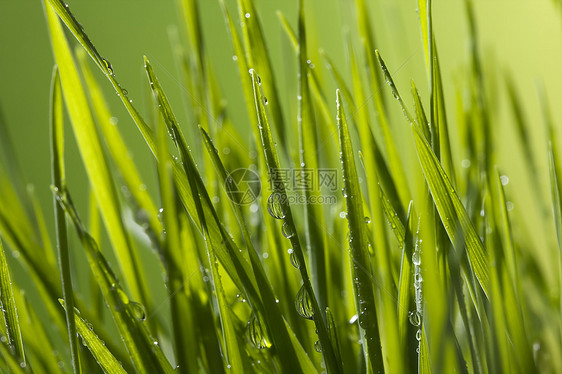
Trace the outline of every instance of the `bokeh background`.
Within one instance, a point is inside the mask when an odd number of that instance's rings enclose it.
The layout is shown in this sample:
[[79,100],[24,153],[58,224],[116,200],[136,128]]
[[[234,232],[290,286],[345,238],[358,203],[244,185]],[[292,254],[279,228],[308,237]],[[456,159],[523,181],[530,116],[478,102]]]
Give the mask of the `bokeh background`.
[[[512,76],[524,105],[523,109],[531,130],[531,142],[540,159],[539,174],[544,177],[543,194],[548,194],[545,137],[537,86],[544,86],[556,125],[560,125],[562,109],[562,32],[560,7],[551,0],[473,0],[479,36],[479,49],[484,62],[487,83],[495,97],[497,115],[493,124],[503,139],[498,160],[503,172],[511,178],[508,193],[517,209],[524,209],[528,220],[538,219],[540,213],[527,198],[532,185],[528,180],[528,174],[521,172],[520,146],[515,138],[513,120],[506,101],[504,74]],[[49,123],[49,90],[53,61],[42,4],[39,0],[0,1],[0,105],[18,159],[5,161],[20,164],[26,182],[32,184],[45,212],[49,229],[54,232],[50,186]],[[143,54],[149,57],[186,132],[195,127],[181,103],[189,97],[173,57],[169,34],[174,27],[183,35],[176,1],[124,0],[68,0],[70,8],[85,29],[99,52],[110,61],[119,80],[142,113],[150,115],[148,86],[142,63]],[[407,94],[410,78],[415,80],[424,102],[428,101],[428,87],[416,0],[369,1],[376,42],[400,90]],[[459,135],[455,128],[456,116],[456,94],[470,63],[467,19],[463,0],[434,0],[434,22],[453,143]],[[218,0],[204,0],[199,2],[206,49],[236,127],[244,134],[250,136],[249,126],[256,125],[246,112],[237,68],[232,58],[232,48]],[[349,79],[349,68],[345,45],[346,39],[358,47],[357,30],[352,0],[307,0],[308,33]],[[276,12],[281,11],[295,28],[297,0],[255,0],[279,83],[296,89],[296,59],[281,26]],[[129,146],[150,191],[157,196],[154,161],[139,133],[106,80],[94,69],[106,94],[108,103]],[[86,212],[88,194],[87,179],[67,122],[67,154],[68,184],[79,209]],[[313,62],[330,83],[330,93],[336,88],[317,51],[312,51]],[[553,243],[543,235],[536,235],[536,249]],[[26,277],[14,262],[15,279]],[[456,150],[455,159],[460,165],[463,150]],[[235,14],[235,0],[224,0]],[[284,113],[295,124],[297,113]],[[200,139],[187,138],[190,144],[196,146]],[[397,105],[394,119],[400,118],[400,111]],[[282,97],[289,103],[295,97]]]

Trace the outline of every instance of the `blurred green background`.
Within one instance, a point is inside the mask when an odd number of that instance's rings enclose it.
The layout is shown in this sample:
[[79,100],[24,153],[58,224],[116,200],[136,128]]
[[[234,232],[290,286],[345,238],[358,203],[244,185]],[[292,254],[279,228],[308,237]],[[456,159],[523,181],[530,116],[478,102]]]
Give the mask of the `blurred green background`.
[[[535,151],[542,160],[540,173],[544,178],[544,194],[548,194],[545,139],[536,85],[544,84],[557,125],[562,113],[562,41],[560,9],[550,0],[523,1],[475,0],[474,4],[480,39],[479,48],[486,69],[487,83],[495,97],[497,115],[494,123],[504,140],[499,161],[502,171],[510,176],[510,195],[517,209],[528,209],[527,219],[534,220],[539,213],[526,198],[531,187],[526,174],[518,172],[521,158],[510,113],[506,104],[504,76],[508,71],[513,77],[522,100],[526,117],[534,130],[531,135]],[[48,126],[49,90],[53,62],[41,0],[6,1],[0,2],[0,70],[2,74],[0,89],[0,105],[26,181],[33,185],[48,218],[49,228],[53,233]],[[110,61],[120,82],[144,114],[150,116],[148,88],[142,62],[143,54],[149,57],[187,134],[195,127],[181,102],[190,96],[175,65],[169,37],[170,27],[175,26],[182,33],[176,2],[139,0],[99,1],[69,0],[69,6],[101,54]],[[425,103],[428,99],[426,71],[415,0],[370,1],[370,10],[377,44],[399,89],[407,93],[410,79],[415,80]],[[456,118],[456,94],[470,61],[467,45],[468,33],[464,2],[460,0],[434,1],[434,24],[443,77],[453,144],[457,143]],[[236,127],[249,136],[248,126],[255,125],[246,112],[237,68],[232,59],[232,48],[218,0],[199,1],[206,48]],[[349,71],[344,40],[351,38],[353,46],[359,44],[352,0],[308,0],[307,6],[316,19],[308,19],[310,35],[348,77]],[[280,25],[276,11],[283,12],[294,28],[296,21],[297,1],[256,0],[279,83],[296,93],[295,56]],[[106,94],[109,104],[150,190],[156,196],[154,162],[140,135],[111,88],[98,71],[94,69]],[[87,179],[67,122],[67,163],[69,186],[79,209],[85,212],[87,201]],[[312,51],[313,61],[323,76],[330,77],[317,51]],[[542,235],[535,238],[537,247],[551,243]],[[235,0],[225,0],[232,13],[236,11]],[[464,151],[457,148],[455,158],[459,165]],[[295,124],[297,113],[284,113]],[[398,119],[401,114],[397,105],[393,116]],[[328,92],[333,93],[336,87],[332,82]],[[199,139],[188,138],[193,146]],[[282,100],[297,100],[292,96]]]

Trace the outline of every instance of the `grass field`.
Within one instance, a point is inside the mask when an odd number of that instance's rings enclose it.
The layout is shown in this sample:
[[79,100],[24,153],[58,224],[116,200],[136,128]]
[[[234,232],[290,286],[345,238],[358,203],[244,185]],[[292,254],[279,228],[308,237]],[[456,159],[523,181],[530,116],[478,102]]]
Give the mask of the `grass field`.
[[[491,40],[487,22],[478,23],[483,9],[493,13],[502,8],[470,0],[434,8],[431,0],[412,0],[406,17],[390,2],[287,2],[277,11],[254,0],[205,2],[179,0],[174,4],[179,20],[173,27],[148,20],[144,28],[159,28],[175,71],[159,55],[153,60],[149,51],[135,66],[122,66],[128,51],[142,39],[122,25],[115,26],[111,48],[97,41],[70,2],[43,0],[44,39],[49,40],[54,63],[39,132],[18,136],[28,123],[24,104],[11,104],[0,122],[0,320],[0,372],[169,373],[315,373],[432,373],[562,372],[562,193],[559,115],[559,32],[548,24],[532,29],[540,10],[561,10],[553,1],[526,15],[517,4],[504,28],[497,26],[496,54],[481,42]],[[508,30],[527,29],[542,41],[509,35]],[[500,53],[511,50],[519,52],[517,64]],[[11,88],[4,96],[11,103],[20,94]],[[49,164],[49,183],[34,177],[46,171]],[[143,84],[133,81],[141,66]],[[49,162],[40,147],[49,147]],[[536,71],[521,68],[535,63]]]

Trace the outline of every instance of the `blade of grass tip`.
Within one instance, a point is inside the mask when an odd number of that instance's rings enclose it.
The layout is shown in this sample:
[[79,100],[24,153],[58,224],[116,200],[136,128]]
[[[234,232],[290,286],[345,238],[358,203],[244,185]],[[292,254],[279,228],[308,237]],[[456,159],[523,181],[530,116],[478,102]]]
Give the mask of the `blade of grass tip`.
[[45,0],[45,10],[49,27],[53,51],[59,70],[63,93],[80,152],[91,184],[94,189],[109,237],[128,285],[135,299],[140,300],[149,306],[145,280],[142,276],[139,261],[125,230],[121,215],[119,202],[108,166],[100,142],[77,69],[67,41],[57,15],[47,0]]
[[[105,374],[117,374],[126,373],[121,364],[106,347],[104,342],[99,338],[93,330],[92,326],[89,322],[82,318],[78,309],[74,308],[73,317],[74,317],[78,333],[81,336],[84,343],[88,348]],[[59,299],[59,303],[64,307],[65,311],[68,307],[63,299]]]
[[[273,288],[266,274],[257,252],[254,247],[243,216],[240,206],[236,204],[231,199],[231,204],[248,246],[251,263],[256,277],[257,283],[263,302],[264,314],[273,344],[276,350],[279,354],[281,367],[288,372],[302,372],[306,373],[315,371],[314,365],[298,342],[292,342],[289,335],[294,335],[288,326],[284,322],[273,293]],[[204,129],[199,127],[207,149],[224,186],[228,183],[228,174],[211,139]],[[295,354],[298,358],[296,362],[293,358]]]
[[[212,239],[222,237],[224,243],[222,243],[223,248],[215,248],[217,251],[217,256],[220,260],[232,279],[240,289],[244,289],[251,294],[256,295],[255,279],[251,275],[247,261],[243,258],[239,250],[233,250],[234,243],[231,237],[227,233],[215,212],[207,191],[199,174],[197,172],[197,186],[199,191],[203,196],[204,209],[210,213],[213,219],[208,222],[210,234]],[[168,127],[168,131],[180,152],[185,152],[189,157],[190,162],[194,162],[190,155],[188,146],[183,136],[179,130],[178,126],[168,101],[152,68],[147,58],[145,56],[145,69],[154,94],[155,94]],[[190,183],[186,175],[185,170],[181,170],[181,166],[174,163],[174,175],[176,179],[180,196],[189,213],[192,218],[197,217],[196,207],[191,190]]]
[[[299,45],[298,54],[298,93],[297,100],[298,108],[297,123],[299,131],[300,159],[301,171],[303,176],[311,172],[316,172],[319,166],[318,143],[316,136],[317,126],[311,99],[310,88],[308,82],[308,73],[306,29],[305,23],[304,0],[299,0],[298,30],[298,41]],[[305,236],[308,252],[310,254],[311,276],[320,308],[324,309],[328,304],[327,295],[326,250],[325,244],[326,238],[324,216],[322,205],[309,203],[304,205],[305,223]],[[312,189],[305,189],[304,196],[308,202],[319,201],[320,195],[319,186],[311,185]]]
[[19,366],[25,368],[27,364],[18,317],[16,306],[14,298],[11,277],[9,272],[1,237],[0,240],[0,294],[1,308],[6,329],[7,344],[9,345],[11,353],[18,362]]
[[111,268],[95,242],[84,227],[73,204],[68,191],[62,191],[52,188],[57,200],[73,223],[87,256],[90,267],[99,285],[119,332],[120,336],[128,351],[129,357],[138,372],[153,372],[172,373],[173,369],[165,357],[158,342],[152,338],[144,322],[146,315],[144,307],[138,303],[130,301]]
[[253,68],[250,72],[252,79],[255,106],[257,117],[257,126],[259,130],[263,150],[270,177],[273,182],[274,191],[270,198],[273,197],[271,207],[268,203],[268,209],[279,211],[278,217],[283,220],[283,232],[285,237],[291,241],[295,262],[298,266],[303,281],[303,285],[297,296],[295,304],[301,316],[314,320],[327,370],[331,372],[342,372],[341,363],[336,360],[335,353],[330,341],[324,313],[319,307],[310,279],[304,258],[303,250],[299,239],[283,181],[279,180],[279,176],[275,171],[280,169],[280,164],[268,119],[265,112],[264,98],[261,89],[261,79]]
[[415,105],[417,122],[424,134],[424,135],[433,148],[432,139],[430,123],[427,119],[418,91],[413,80],[411,80],[411,87]]
[[[38,372],[55,373],[60,371],[59,363],[61,356],[56,353],[55,342],[58,337],[47,332],[46,327],[39,318],[35,309],[31,304],[29,298],[24,290],[20,290],[14,293],[16,303],[19,307],[18,311],[20,318],[21,329],[23,337],[32,336],[33,339],[26,339],[27,352],[33,365],[33,371]],[[65,335],[63,330],[62,335]]]
[[359,318],[360,333],[368,371],[377,372],[384,372],[384,367],[375,302],[371,268],[368,251],[368,237],[365,229],[362,196],[355,165],[353,149],[345,116],[340,91],[336,90],[337,108],[337,121],[339,132],[341,159],[344,183],[344,194],[347,206],[347,216],[349,227],[349,240],[353,282],[357,313]]
[[220,236],[211,238],[201,200],[201,195],[207,195],[203,193],[204,186],[199,181],[200,177],[196,169],[195,163],[191,155],[184,138],[179,129],[174,115],[167,99],[155,75],[147,58],[145,56],[145,65],[153,93],[159,104],[159,108],[164,119],[168,130],[178,149],[180,151],[181,161],[184,167],[190,186],[204,240],[211,269],[212,280],[219,309],[219,313],[224,335],[225,353],[228,365],[235,370],[243,370],[243,361],[230,315],[231,312],[227,303],[219,272],[215,251],[215,243],[219,243],[222,239]]
[[243,33],[246,56],[248,67],[259,71],[263,79],[270,83],[263,90],[270,103],[268,107],[273,118],[274,127],[279,135],[279,144],[281,149],[287,149],[283,146],[288,140],[287,129],[285,125],[281,108],[281,103],[275,78],[267,46],[255,7],[252,0],[238,0],[238,4],[239,18]]
[[[117,374],[126,373],[118,360],[113,355],[105,345],[101,339],[95,333],[91,324],[81,317],[79,310],[74,308],[72,313],[76,324],[78,333],[81,336],[84,343],[88,348],[96,360],[99,365],[106,374]],[[66,311],[68,307],[62,298],[58,300]]]
[[109,151],[125,182],[131,194],[143,213],[143,218],[148,221],[153,232],[158,233],[162,231],[162,226],[158,218],[158,212],[142,180],[123,139],[109,110],[102,92],[91,71],[87,64],[86,55],[82,49],[77,49],[76,54],[83,77],[90,95],[96,118],[100,129]]
[[[488,266],[486,252],[484,247],[456,191],[435,155],[432,151],[421,130],[416,125],[412,125],[418,157],[436,207],[442,222],[452,244],[459,251],[466,250],[471,267],[484,292],[488,295]],[[463,240],[459,240],[459,234],[462,235]],[[460,231],[458,226],[460,223]]]
[[[70,309],[65,312],[72,364],[74,373],[81,372],[79,349],[76,334],[76,329],[74,317],[72,311],[74,307],[74,297],[72,284],[70,260],[65,214],[62,208],[57,202],[53,195],[53,200],[55,215],[59,270],[60,272],[63,295]],[[51,150],[52,172],[52,181],[55,188],[62,190],[66,187],[66,180],[64,164],[64,132],[62,92],[60,78],[57,66],[54,67],[51,88]]]

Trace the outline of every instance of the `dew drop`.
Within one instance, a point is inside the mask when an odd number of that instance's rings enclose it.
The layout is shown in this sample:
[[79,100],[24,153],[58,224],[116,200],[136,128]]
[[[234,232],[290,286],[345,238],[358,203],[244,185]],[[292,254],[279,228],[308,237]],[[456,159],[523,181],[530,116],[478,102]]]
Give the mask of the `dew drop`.
[[257,318],[253,314],[246,327],[246,335],[252,346],[256,348],[256,349],[260,349],[269,348],[271,344],[266,334],[265,335],[265,330],[262,326]]
[[364,220],[366,224],[369,224],[371,221],[370,217],[366,217],[368,216],[364,217]]
[[302,285],[296,296],[295,303],[295,307],[299,315],[304,318],[312,320],[314,315],[314,313],[310,296],[306,289],[304,285]]
[[245,18],[247,18],[247,19],[251,17],[251,14],[249,13],[245,13]]
[[419,312],[417,311],[412,311],[411,313],[410,311],[408,315],[409,321],[412,325],[417,327],[420,326],[421,322],[421,316]]
[[114,75],[114,72],[111,64],[107,59],[103,58],[102,57],[102,61],[109,73],[109,74]]
[[416,332],[416,340],[420,341],[421,339],[421,329],[418,329]]
[[267,206],[268,211],[271,216],[276,219],[282,219],[285,217],[282,211],[281,206],[281,194],[273,192],[270,196],[269,195]]
[[300,262],[297,257],[295,252],[291,249],[290,255],[290,259],[291,263],[296,269],[300,269]]
[[137,302],[130,302],[130,307],[134,317],[138,320],[143,322],[146,318],[146,314],[145,309],[143,305]]
[[507,175],[504,175],[500,176],[500,178],[501,184],[505,186],[506,185],[509,183],[509,177]]
[[289,222],[284,222],[282,226],[282,233],[285,238],[288,239],[289,239],[296,235],[295,234],[294,229],[287,223]]
[[339,213],[339,217],[343,219],[345,219],[347,215],[348,214],[344,211],[342,211]]
[[238,59],[239,58],[235,55],[233,55],[232,58],[233,61],[237,61]]
[[319,340],[314,343],[314,348],[316,352],[321,353],[322,353],[322,349],[320,341]]

